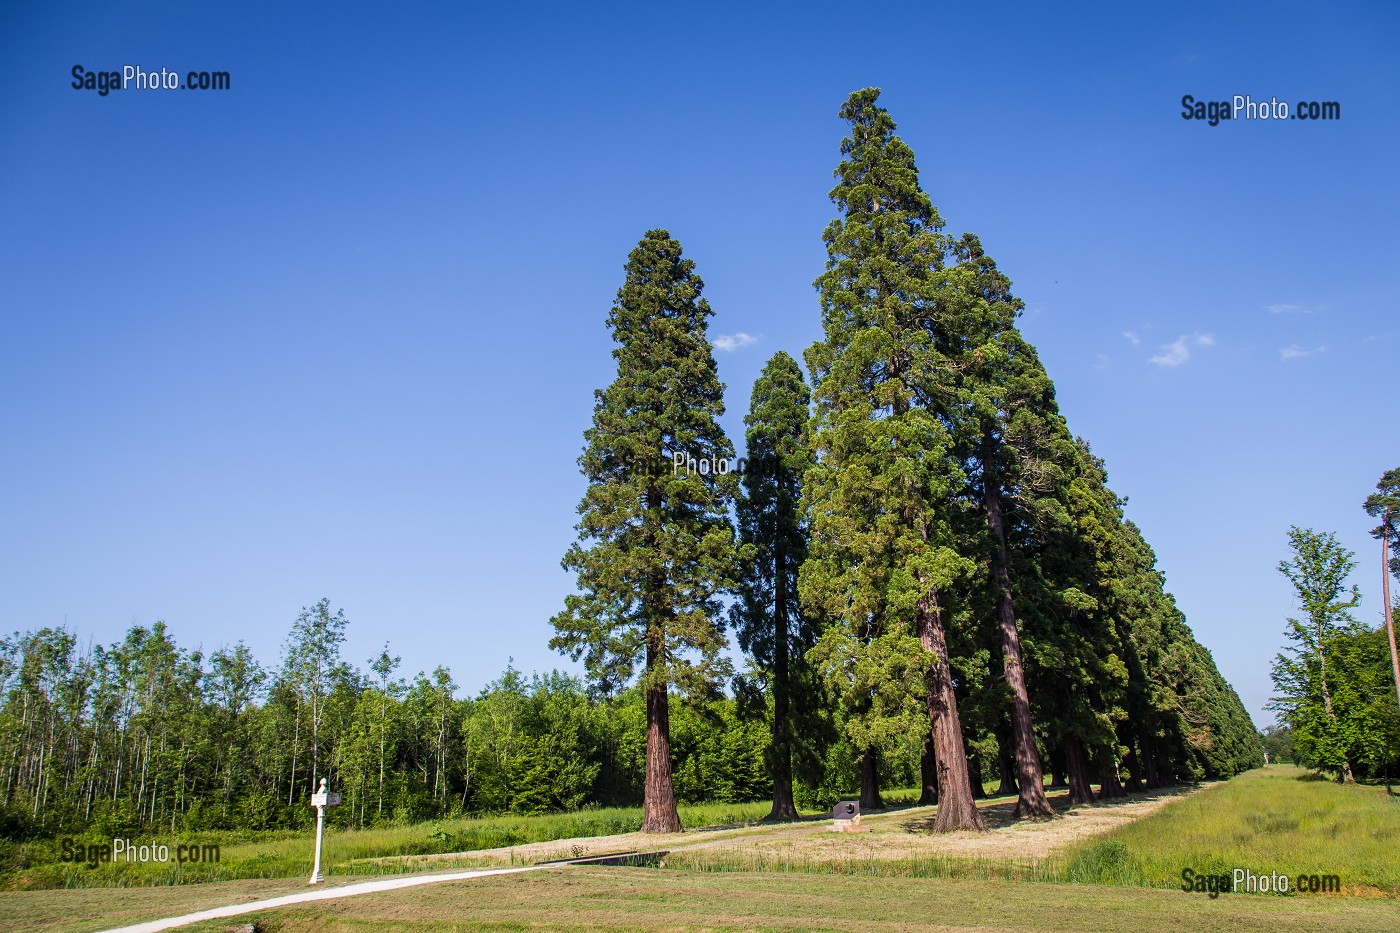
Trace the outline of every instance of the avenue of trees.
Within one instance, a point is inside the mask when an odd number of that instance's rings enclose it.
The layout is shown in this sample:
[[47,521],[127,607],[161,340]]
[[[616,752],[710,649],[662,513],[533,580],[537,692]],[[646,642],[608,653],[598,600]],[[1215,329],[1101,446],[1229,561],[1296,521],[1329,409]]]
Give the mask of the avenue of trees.
[[[702,279],[667,230],[649,230],[631,253],[609,318],[618,377],[598,392],[579,463],[586,481],[574,542],[562,560],[578,585],[554,619],[553,647],[583,664],[583,676],[504,674],[465,700],[446,665],[407,678],[387,645],[361,669],[343,655],[348,619],[323,599],[294,618],[280,658],[260,660],[242,643],[208,652],[181,647],[164,624],[134,627],[113,645],[80,645],[72,633],[51,628],[0,638],[0,834],[14,839],[89,829],[101,833],[302,827],[314,816],[305,799],[323,776],[345,799],[328,817],[337,826],[365,826],[478,812],[534,812],[641,803],[646,831],[678,831],[677,802],[771,800],[775,820],[858,791],[864,807],[879,807],[889,788],[918,788],[941,830],[981,828],[976,799],[990,792],[1015,796],[1020,818],[1052,818],[1047,784],[1080,803],[1174,781],[1230,775],[1262,763],[1261,736],[1167,591],[1154,554],[1088,443],[1070,430],[1045,367],[1016,324],[1023,305],[977,236],[949,234],[875,89],[860,90],[840,110],[849,127],[830,195],[837,214],[823,233],[828,262],[815,283],[824,336],[801,356],[774,354],[751,390],[743,472],[687,467],[733,462]],[[1296,627],[1298,651],[1282,670],[1299,697],[1290,733],[1296,755],[1357,772],[1381,766],[1374,747],[1352,742],[1351,698],[1380,693],[1371,634],[1346,627],[1347,594],[1337,591]],[[1322,727],[1311,699],[1319,682],[1332,709]],[[1394,531],[1395,503],[1379,499],[1374,512]],[[1320,542],[1319,567],[1341,556]],[[1312,581],[1300,550],[1295,573]]]
[[1368,514],[1381,522],[1372,532],[1381,541],[1382,624],[1373,630],[1353,615],[1361,600],[1358,588],[1346,584],[1356,566],[1356,555],[1340,543],[1334,533],[1292,527],[1289,532],[1290,556],[1278,566],[1295,590],[1302,618],[1288,618],[1285,633],[1288,644],[1275,660],[1272,673],[1276,694],[1271,706],[1279,712],[1281,730],[1286,730],[1288,759],[1331,775],[1344,782],[1400,775],[1400,654],[1397,650],[1389,578],[1400,572],[1400,560],[1393,554],[1391,544],[1400,528],[1400,469],[1387,471],[1363,505]]
[[1023,305],[976,235],[951,236],[922,186],[913,157],[872,88],[853,93],[840,112],[850,126],[830,196],[838,213],[823,234],[829,261],[816,281],[824,338],[804,353],[810,386],[791,355],[773,356],[752,391],[743,477],[712,467],[732,451],[717,419],[724,411],[700,277],[669,232],[650,230],[631,254],[608,322],[616,342],[617,379],[599,393],[580,464],[589,483],[565,567],[576,572],[579,590],[555,619],[554,647],[585,663],[591,688],[604,696],[635,679],[647,698],[646,831],[678,831],[667,716],[677,703],[713,700],[733,672],[721,651],[730,621],[749,665],[733,682],[741,708],[762,710],[771,730],[766,757],[775,820],[794,817],[794,785],[812,787],[837,745],[855,768],[863,806],[878,807],[894,761],[917,757],[924,801],[939,803],[936,830],[981,829],[975,799],[992,773],[1026,819],[1053,817],[1043,786],[1047,772],[1081,804],[1105,796],[1188,777],[1228,775],[1262,762],[1262,745],[1238,697],[1185,624],[1138,529],[1126,519],[1100,459],[1066,426],[1047,372],[1015,323]]

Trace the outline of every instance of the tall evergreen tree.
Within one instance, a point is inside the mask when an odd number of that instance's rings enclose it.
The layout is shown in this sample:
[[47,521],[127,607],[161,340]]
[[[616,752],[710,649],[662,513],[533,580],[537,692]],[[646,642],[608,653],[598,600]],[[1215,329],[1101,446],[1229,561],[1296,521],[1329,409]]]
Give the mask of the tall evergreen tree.
[[1308,764],[1337,774],[1345,783],[1354,781],[1346,737],[1342,734],[1341,719],[1334,705],[1330,654],[1337,635],[1357,630],[1351,611],[1360,601],[1356,587],[1347,588],[1346,580],[1355,566],[1354,554],[1338,541],[1335,534],[1292,526],[1288,532],[1293,558],[1280,562],[1278,569],[1292,583],[1306,618],[1300,621],[1289,617],[1285,633],[1291,645],[1276,657],[1272,674],[1278,696],[1271,703],[1284,712],[1295,733],[1295,745]]
[[1382,542],[1382,585],[1383,615],[1388,638],[1393,677],[1398,701],[1400,701],[1400,652],[1397,648],[1390,588],[1390,576],[1400,571],[1400,556],[1391,558],[1391,542],[1400,530],[1400,467],[1386,472],[1377,484],[1377,492],[1368,497],[1364,506],[1369,515],[1380,520],[1380,525],[1371,533]]
[[1017,503],[1046,494],[1056,441],[1066,435],[1054,398],[1054,387],[1031,346],[1023,339],[1015,322],[1024,304],[1010,293],[1010,281],[985,252],[978,237],[965,234],[958,246],[959,265],[950,270],[937,324],[944,352],[953,364],[934,372],[934,378],[952,390],[935,394],[951,401],[947,412],[958,441],[965,472],[975,484],[973,495],[984,514],[988,538],[986,550],[1004,680],[1010,705],[1010,738],[1018,788],[1017,816],[1034,819],[1052,818],[1055,814],[1044,793],[1042,768],[1034,731],[1008,549],[1008,534],[1029,531],[1025,515],[1018,514]]
[[[550,646],[584,660],[590,678],[603,689],[617,688],[641,666],[641,684],[646,694],[647,734],[644,832],[675,832],[681,830],[672,778],[668,694],[672,685],[689,692],[712,689],[726,670],[718,596],[736,586],[735,541],[728,513],[737,488],[735,475],[697,467],[732,458],[732,446],[716,420],[723,412],[723,392],[706,332],[712,309],[700,295],[704,285],[678,243],[665,230],[651,230],[630,254],[625,278],[608,319],[616,343],[617,380],[597,393],[592,427],[585,432],[585,450],[579,461],[589,484],[579,508],[578,539],[563,559],[563,567],[577,572],[580,593],[567,597],[565,609],[552,619],[557,633]],[[680,470],[660,460],[669,452],[688,461]]]
[[811,462],[804,435],[809,414],[810,394],[797,361],[781,350],[768,362],[753,388],[750,409],[746,417],[746,466],[742,476],[743,492],[736,505],[740,541],[752,550],[743,563],[739,598],[730,610],[741,646],[753,659],[767,682],[772,700],[772,740],[767,761],[773,784],[773,808],[769,819],[792,820],[799,816],[793,797],[793,753],[814,755],[814,739],[823,731],[817,719],[818,692],[804,655],[816,642],[816,629],[801,610],[797,587],[799,570],[807,554],[807,525],[799,509],[803,477]]
[[896,705],[902,665],[923,672],[937,765],[940,801],[935,830],[983,828],[972,795],[948,647],[949,590],[972,570],[971,562],[958,554],[948,515],[950,493],[960,479],[947,429],[920,394],[928,373],[944,363],[930,330],[939,279],[949,244],[934,206],[920,187],[912,150],[894,133],[895,123],[878,103],[879,91],[869,87],[852,94],[839,113],[851,126],[830,196],[842,215],[826,228],[827,269],[817,280],[826,337],[806,352],[816,403],[812,435],[816,461],[805,490],[812,523],[811,555],[800,576],[804,603],[833,622],[821,653],[825,668],[847,687],[866,671],[879,673],[863,712],[852,720],[867,772],[872,771],[878,731],[868,728],[882,706]]

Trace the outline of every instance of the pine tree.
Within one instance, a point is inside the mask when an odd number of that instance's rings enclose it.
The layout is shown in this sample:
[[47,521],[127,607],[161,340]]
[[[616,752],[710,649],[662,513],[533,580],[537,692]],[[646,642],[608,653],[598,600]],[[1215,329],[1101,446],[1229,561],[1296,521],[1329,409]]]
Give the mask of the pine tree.
[[[585,432],[585,450],[579,461],[589,484],[579,508],[578,539],[565,555],[563,567],[577,572],[579,591],[552,620],[557,633],[550,646],[584,660],[590,678],[605,691],[617,688],[641,666],[641,684],[646,696],[647,740],[643,831],[674,832],[681,830],[671,773],[669,691],[673,685],[686,692],[711,690],[726,671],[718,597],[735,586],[735,541],[728,514],[737,486],[734,474],[698,466],[730,460],[733,448],[716,420],[723,412],[723,392],[706,332],[711,309],[701,295],[703,283],[677,243],[665,230],[651,230],[630,254],[625,279],[608,319],[615,341],[618,377],[607,389],[598,391],[592,427]],[[685,460],[682,468],[661,460],[669,452]]]
[[807,554],[807,525],[799,510],[803,478],[811,459],[804,438],[811,396],[796,360],[781,351],[768,362],[754,386],[746,426],[746,465],[742,478],[743,490],[736,507],[740,540],[753,551],[744,562],[738,600],[730,610],[741,646],[754,660],[769,685],[772,702],[772,741],[767,762],[773,783],[773,808],[768,819],[791,820],[798,818],[792,790],[794,752],[813,751],[813,740],[823,731],[816,715],[818,694],[804,655],[815,644],[816,628],[802,612],[797,588],[798,572]]
[[1380,525],[1371,533],[1382,542],[1382,585],[1383,615],[1388,638],[1393,678],[1398,701],[1400,701],[1400,652],[1397,648],[1390,588],[1390,575],[1400,573],[1400,555],[1391,558],[1391,542],[1400,531],[1400,467],[1386,472],[1377,484],[1377,492],[1368,497],[1363,507],[1371,517],[1380,519]]
[[806,351],[816,401],[812,437],[816,460],[804,491],[812,524],[811,556],[801,571],[802,598],[811,610],[834,622],[816,651],[829,677],[844,690],[862,695],[847,729],[863,756],[863,772],[873,774],[878,739],[902,718],[910,673],[923,676],[937,764],[940,801],[935,830],[982,829],[972,795],[948,647],[948,590],[971,571],[971,562],[957,553],[948,515],[950,493],[960,480],[947,429],[918,393],[929,372],[943,363],[931,332],[939,276],[949,245],[936,210],[920,187],[912,150],[894,134],[895,123],[877,103],[879,90],[868,88],[853,93],[839,113],[851,126],[830,196],[842,215],[826,228],[827,269],[817,280],[826,338]]

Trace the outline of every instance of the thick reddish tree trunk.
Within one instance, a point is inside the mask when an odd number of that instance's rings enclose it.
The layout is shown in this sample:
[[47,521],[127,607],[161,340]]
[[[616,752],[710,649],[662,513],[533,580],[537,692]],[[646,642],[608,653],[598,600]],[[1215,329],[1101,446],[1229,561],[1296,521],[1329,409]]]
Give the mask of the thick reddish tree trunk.
[[1390,589],[1390,575],[1389,540],[1387,532],[1381,535],[1383,548],[1382,556],[1383,584],[1383,614],[1388,636],[1392,665],[1392,671],[1394,679],[1398,702],[1400,702],[1400,653],[1397,649],[1397,642],[1394,625]]
[[797,820],[798,815],[793,796],[791,726],[789,719],[789,641],[785,557],[780,548],[774,558],[775,601],[774,608],[774,680],[773,684],[774,712],[770,758],[773,783],[773,805],[767,819],[773,821]]
[[[644,820],[642,831],[648,833],[674,833],[682,830],[678,813],[672,778],[670,749],[668,689],[665,683],[647,685],[646,692],[647,738],[644,789]],[[660,663],[661,657],[659,639],[653,635],[648,641],[646,668],[649,675]]]
[[921,643],[933,656],[928,702],[937,766],[939,801],[934,827],[936,833],[963,829],[981,831],[985,829],[973,798],[956,699],[941,614],[935,594],[930,589],[920,601],[916,611]]
[[644,823],[641,831],[648,833],[679,833],[681,829],[672,779],[670,753],[668,693],[666,685],[648,687],[646,694],[647,718],[647,739],[644,796]]
[[1065,748],[1071,804],[1088,804],[1093,802],[1093,793],[1090,780],[1087,756],[1082,742],[1077,736],[1070,736],[1065,741]]
[[926,739],[920,762],[921,786],[921,795],[918,801],[919,805],[932,805],[938,803],[938,790],[937,765],[932,734]]
[[1004,676],[1011,695],[1012,740],[1019,792],[1015,816],[1034,820],[1052,818],[1055,814],[1044,793],[1042,768],[1035,741],[1031,710],[1024,672],[1020,640],[1015,616],[999,484],[994,468],[995,456],[991,435],[986,434],[983,443],[984,496],[992,542],[991,568],[997,603],[998,624],[1003,658]]

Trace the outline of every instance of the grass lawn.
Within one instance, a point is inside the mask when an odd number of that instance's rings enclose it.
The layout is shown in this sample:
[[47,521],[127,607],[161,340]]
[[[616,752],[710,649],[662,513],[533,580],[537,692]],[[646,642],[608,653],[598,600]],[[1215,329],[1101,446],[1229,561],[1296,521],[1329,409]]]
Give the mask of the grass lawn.
[[[255,921],[260,932],[401,930],[428,933],[462,930],[843,930],[1082,931],[1167,930],[1214,931],[1394,931],[1400,924],[1400,906],[1393,900],[1338,897],[1209,897],[1172,891],[1078,885],[1022,884],[1011,882],[828,877],[820,880],[788,874],[698,874],[656,869],[593,868],[578,866],[504,877],[491,877],[287,908],[184,928],[202,933],[222,933]],[[41,923],[40,917],[81,917],[103,909],[115,892],[86,891],[29,892],[7,898],[0,930],[92,931],[93,923],[79,919]],[[174,898],[180,889],[144,889],[119,892],[131,900]]]
[[1286,764],[1248,772],[1178,801],[1144,819],[1119,828],[1070,852],[1069,868],[1081,872],[1074,880],[1179,886],[1184,867],[1204,874],[1246,867],[1257,875],[1274,871],[1293,877],[1306,873],[1339,875],[1343,887],[1362,893],[1400,894],[1400,797],[1390,797],[1385,786],[1343,785],[1318,779],[1309,772]]
[[[899,878],[1000,880],[1180,888],[1184,868],[1205,875],[1229,874],[1238,867],[1259,875],[1336,875],[1345,893],[1400,897],[1400,797],[1390,797],[1383,786],[1336,785],[1290,765],[1251,771],[1177,799],[1139,819],[1115,819],[1118,811],[1135,811],[1138,797],[1066,810],[1062,820],[1037,826],[1003,820],[994,833],[929,836],[922,829],[931,822],[925,811],[872,817],[872,834],[844,837],[822,832],[775,834],[672,851],[665,868],[704,872],[771,872]],[[983,812],[999,818],[1010,805],[991,804]],[[1078,823],[1088,832],[1074,838]],[[1067,837],[1064,845],[1052,846],[1057,837]]]
[[[998,816],[1010,802],[987,802],[991,834],[928,834],[928,807],[871,815],[871,833],[833,834],[822,820],[673,836],[589,840],[589,845],[667,848],[671,853],[659,868],[568,866],[524,874],[457,881],[288,908],[187,928],[209,932],[243,928],[253,918],[259,931],[525,929],[998,930],[1400,930],[1400,802],[1382,787],[1334,785],[1289,766],[1274,766],[1187,794],[1183,789],[1066,811],[1064,818],[1048,824],[1013,823]],[[86,931],[307,889],[296,879],[98,889],[19,891],[0,895],[0,930]],[[1281,896],[1229,894],[1216,898],[1180,891],[1182,869],[1198,871],[1339,875],[1343,894]],[[584,815],[457,822],[457,833],[515,832],[570,840],[598,827]],[[333,858],[346,865],[348,853],[383,854],[376,846],[459,840],[441,823],[435,834],[425,826],[342,834]],[[689,826],[751,821],[767,812],[767,804],[683,810]],[[305,840],[281,840],[287,851],[265,857],[272,866],[300,866]],[[333,876],[332,884],[361,880],[364,871]],[[533,861],[538,846],[522,847],[518,861]],[[380,873],[420,868],[411,859]]]
[[[0,931],[63,931],[67,933],[86,933],[163,917],[180,915],[221,906],[307,891],[306,880],[282,880],[251,880],[176,886],[23,891],[0,894]],[[327,884],[339,885],[362,879],[332,878]]]

